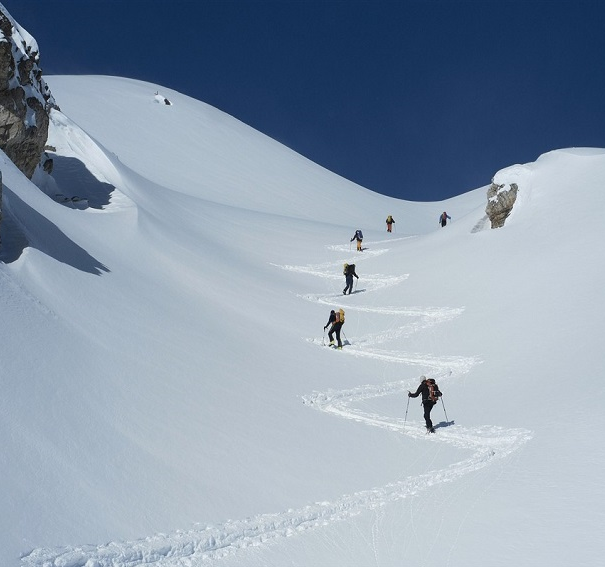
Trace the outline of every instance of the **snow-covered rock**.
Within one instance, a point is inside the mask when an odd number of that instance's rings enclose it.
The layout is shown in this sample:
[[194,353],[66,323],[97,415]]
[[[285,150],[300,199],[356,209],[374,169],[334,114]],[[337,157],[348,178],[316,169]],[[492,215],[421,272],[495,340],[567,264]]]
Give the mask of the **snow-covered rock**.
[[0,147],[27,177],[31,178],[43,155],[48,133],[49,109],[56,105],[49,89],[42,78],[42,71],[39,65],[39,51],[36,41],[10,15],[4,6],[0,3]]
[[512,211],[520,188],[524,190],[529,190],[529,178],[531,174],[531,168],[527,165],[521,165],[517,164],[499,171],[494,177],[487,193],[488,202],[486,208],[486,213],[490,220],[491,224],[491,228],[499,228],[504,226],[506,220]]

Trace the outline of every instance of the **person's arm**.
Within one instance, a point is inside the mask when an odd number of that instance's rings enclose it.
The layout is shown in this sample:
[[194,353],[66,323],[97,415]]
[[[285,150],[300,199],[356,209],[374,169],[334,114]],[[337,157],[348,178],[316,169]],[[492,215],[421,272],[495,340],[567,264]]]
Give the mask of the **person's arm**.
[[417,389],[415,393],[410,393],[412,392],[408,391],[408,396],[410,397],[417,398],[421,391],[422,385],[420,385]]
[[335,322],[336,318],[335,314],[331,314],[329,318],[328,323],[325,325],[324,330],[330,325],[330,324]]

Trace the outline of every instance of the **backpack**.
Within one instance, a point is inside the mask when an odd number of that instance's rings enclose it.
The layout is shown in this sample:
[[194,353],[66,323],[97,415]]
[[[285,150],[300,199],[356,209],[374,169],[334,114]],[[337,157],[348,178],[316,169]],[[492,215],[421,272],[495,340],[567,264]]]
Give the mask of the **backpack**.
[[439,390],[438,386],[433,378],[425,380],[429,390],[429,398],[432,402],[437,403],[438,398],[442,396],[442,394]]
[[347,275],[349,271],[349,265],[346,263],[344,263],[343,268],[343,275]]
[[335,318],[335,323],[344,323],[345,319],[344,309],[343,311],[342,307],[339,311],[335,313],[336,319]]
[[357,230],[356,233],[356,235],[357,239],[361,240],[363,239],[363,235],[361,230]]
[[394,222],[392,217],[393,216],[389,215],[386,220],[386,222],[390,224]]
[[348,276],[346,275],[354,274],[355,272],[355,264],[349,265],[350,264],[345,264],[344,267],[343,275]]

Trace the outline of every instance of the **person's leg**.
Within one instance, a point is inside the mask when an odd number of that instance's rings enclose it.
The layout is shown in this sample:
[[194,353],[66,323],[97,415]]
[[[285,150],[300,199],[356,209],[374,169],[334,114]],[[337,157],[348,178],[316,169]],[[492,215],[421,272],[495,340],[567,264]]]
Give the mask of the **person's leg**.
[[335,329],[336,337],[339,349],[340,348],[342,348],[342,344],[340,334],[342,323],[338,323],[335,327],[337,327]]
[[432,402],[428,401],[427,402],[423,402],[424,410],[424,417],[426,425],[426,427],[429,431],[433,429],[433,424],[430,415],[432,409],[434,404]]
[[329,331],[328,334],[328,336],[330,344],[332,344],[334,343],[334,339],[333,335],[334,331],[334,326],[332,326]]

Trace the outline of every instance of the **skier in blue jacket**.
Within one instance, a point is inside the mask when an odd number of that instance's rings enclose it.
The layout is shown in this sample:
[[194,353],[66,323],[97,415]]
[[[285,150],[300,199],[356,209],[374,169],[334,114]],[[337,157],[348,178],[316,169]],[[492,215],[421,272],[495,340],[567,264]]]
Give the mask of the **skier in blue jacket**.
[[439,218],[439,222],[443,228],[444,227],[445,227],[447,223],[447,220],[450,219],[451,221],[451,217],[444,211],[440,216]]
[[363,236],[362,232],[359,228],[350,240],[352,242],[353,240],[357,240],[357,251],[362,251],[362,244]]

